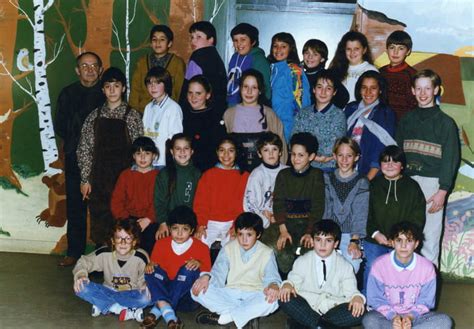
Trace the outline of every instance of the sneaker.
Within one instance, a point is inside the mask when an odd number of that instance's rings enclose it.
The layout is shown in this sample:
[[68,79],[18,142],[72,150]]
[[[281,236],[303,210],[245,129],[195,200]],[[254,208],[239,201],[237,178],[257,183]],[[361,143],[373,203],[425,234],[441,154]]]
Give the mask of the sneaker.
[[182,322],[178,319],[177,320],[177,321],[172,320],[168,322],[167,327],[169,329],[182,329],[184,326]]
[[157,324],[157,320],[156,316],[152,313],[148,313],[144,318],[140,326],[140,328],[145,329],[155,328]]
[[91,316],[93,317],[97,317],[101,314],[101,310],[95,305],[92,305]]
[[135,315],[136,309],[126,308],[121,311],[119,315],[119,321],[125,321],[133,319],[135,319]]
[[207,311],[200,311],[196,316],[196,323],[204,325],[218,325],[219,314]]
[[144,320],[143,309],[141,308],[137,308],[134,313],[134,317],[137,322],[142,322]]

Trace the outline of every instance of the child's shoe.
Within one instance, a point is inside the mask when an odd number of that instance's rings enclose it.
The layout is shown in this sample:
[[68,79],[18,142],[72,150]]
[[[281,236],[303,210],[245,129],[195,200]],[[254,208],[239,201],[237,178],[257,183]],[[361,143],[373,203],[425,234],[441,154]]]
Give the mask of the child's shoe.
[[136,321],[141,323],[144,320],[143,309],[139,308],[137,309],[136,309],[134,313],[134,317]]
[[128,308],[122,310],[119,315],[119,321],[126,321],[131,319],[135,319],[139,322],[143,321],[143,310],[141,309]]
[[140,328],[145,329],[155,328],[157,324],[157,317],[152,313],[148,313],[144,318],[140,326]]
[[219,325],[218,320],[220,316],[219,314],[207,311],[202,311],[196,315],[196,321],[198,324],[207,325]]
[[177,321],[172,320],[168,322],[167,327],[169,329],[182,329],[184,326],[182,322],[178,319],[177,320]]
[[101,314],[101,310],[95,305],[92,305],[91,316],[93,317],[97,317]]

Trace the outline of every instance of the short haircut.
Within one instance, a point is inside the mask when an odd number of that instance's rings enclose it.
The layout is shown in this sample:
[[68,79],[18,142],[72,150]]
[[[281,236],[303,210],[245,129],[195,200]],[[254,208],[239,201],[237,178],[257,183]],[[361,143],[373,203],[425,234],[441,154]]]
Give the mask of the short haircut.
[[[125,88],[126,89],[127,85],[127,83],[125,75],[119,68],[113,67],[111,67],[104,71],[102,75],[100,82],[101,84],[101,88],[103,88],[105,84],[105,83],[114,82],[120,82]],[[124,94],[126,90],[125,91],[121,94],[123,95]]]
[[392,44],[398,45],[402,45],[406,46],[409,50],[411,50],[413,45],[412,40],[410,36],[407,32],[399,30],[400,31],[395,31],[391,33],[388,37],[386,41],[386,46],[388,49],[389,45],[393,45]]
[[261,235],[262,234],[264,230],[263,223],[262,219],[257,214],[249,212],[244,212],[239,215],[236,219],[234,224],[235,230],[235,232],[238,232],[238,230],[247,229],[252,229],[256,232],[257,236]]
[[306,132],[301,132],[293,135],[290,140],[290,149],[295,145],[300,145],[304,147],[309,154],[317,154],[319,146],[318,142],[316,137],[310,133]]
[[319,80],[326,80],[332,82],[333,87],[336,92],[338,89],[339,82],[336,76],[332,70],[328,70],[322,69],[316,73],[314,83],[311,87],[311,88],[315,89],[314,88],[317,84]]
[[416,241],[422,242],[423,240],[423,232],[419,225],[409,221],[404,221],[394,224],[391,228],[388,237],[391,240],[395,240],[399,235],[403,234],[414,239]]
[[89,51],[79,54],[76,58],[76,66],[79,66],[80,62],[80,61],[84,56],[89,55],[94,56],[96,58],[97,62],[99,65],[99,67],[102,67],[102,61],[100,57],[96,53]]
[[357,101],[360,102],[362,99],[361,90],[364,79],[374,79],[377,81],[380,91],[379,99],[381,103],[387,103],[387,84],[385,79],[379,72],[371,70],[364,72],[359,78],[356,83],[355,90],[355,96]]
[[189,225],[193,231],[197,228],[197,219],[196,215],[193,210],[189,206],[181,205],[176,207],[170,212],[168,216],[167,224],[170,228],[174,224]]
[[402,164],[403,168],[406,168],[406,162],[407,162],[405,153],[402,148],[401,148],[396,145],[389,145],[384,148],[379,157],[379,165],[383,162],[388,162],[391,160],[395,162],[399,162]]
[[133,141],[132,146],[132,153],[135,153],[139,151],[152,152],[153,154],[157,154],[159,153],[154,141],[150,138],[145,136],[140,136]]
[[173,41],[174,37],[173,31],[166,25],[154,25],[150,31],[149,39],[151,43],[154,33],[159,32],[160,32],[164,33],[168,41],[168,43]]
[[309,49],[313,51],[318,53],[324,60],[323,68],[328,58],[328,50],[327,46],[323,41],[316,39],[310,39],[304,44],[303,49],[303,53]]
[[195,32],[198,31],[204,33],[207,37],[207,39],[213,38],[213,45],[215,46],[217,43],[217,35],[216,30],[214,26],[211,22],[205,21],[200,21],[192,24],[189,29],[189,33]]
[[332,220],[325,219],[319,221],[315,223],[312,229],[312,236],[314,237],[319,235],[328,236],[332,236],[335,240],[336,241],[340,241],[341,239],[341,230],[339,226],[336,222]]
[[235,35],[240,34],[242,34],[248,36],[252,43],[256,43],[252,46],[256,48],[259,44],[259,33],[258,29],[254,26],[250,24],[246,23],[241,23],[237,25],[231,30],[231,35],[232,39]]
[[133,240],[137,242],[135,247],[137,247],[140,241],[139,240],[139,229],[135,219],[129,218],[125,219],[115,220],[110,236],[111,240],[114,241],[115,233],[119,231],[123,230],[133,238]]
[[280,152],[281,152],[283,148],[283,144],[281,138],[276,134],[272,132],[262,132],[256,143],[256,147],[259,153],[261,153],[261,149],[266,145],[273,145],[277,146]]
[[157,66],[152,68],[148,71],[144,81],[145,81],[145,85],[147,85],[152,81],[150,80],[154,79],[159,83],[163,83],[165,87],[165,92],[169,95],[171,95],[172,91],[172,80],[171,76],[167,70],[159,66]]
[[412,87],[415,87],[416,80],[420,79],[421,78],[428,78],[432,81],[433,88],[440,87],[441,87],[442,83],[441,77],[435,72],[433,70],[429,69],[425,69],[425,70],[418,71],[412,78]]
[[333,148],[333,153],[336,154],[337,154],[339,147],[344,144],[349,146],[356,156],[361,154],[361,150],[359,144],[351,138],[346,136],[345,136],[336,140],[336,141]]

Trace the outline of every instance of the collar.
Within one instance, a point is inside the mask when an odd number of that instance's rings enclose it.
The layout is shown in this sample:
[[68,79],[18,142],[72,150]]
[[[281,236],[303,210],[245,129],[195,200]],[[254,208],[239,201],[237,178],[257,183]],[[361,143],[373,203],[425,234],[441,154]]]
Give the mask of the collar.
[[395,66],[392,66],[388,65],[387,70],[389,72],[399,72],[404,70],[409,66],[404,60],[404,62]]
[[308,175],[311,169],[311,164],[308,164],[307,168],[302,171],[298,172],[292,167],[291,168],[291,172],[294,176],[298,177],[302,177]]
[[[131,167],[132,172],[133,171],[137,171],[138,173],[139,169],[138,166],[135,164],[134,163]],[[147,173],[154,168],[153,165],[150,165],[148,168],[150,169],[146,172],[144,173]]]
[[244,263],[247,263],[255,252],[256,252],[258,241],[256,241],[256,243],[249,250],[245,250],[239,245],[240,252],[241,258]]
[[157,102],[154,98],[153,103],[153,105],[157,106],[161,109],[164,105],[168,99],[169,97],[168,95],[164,95],[166,96],[159,102]]
[[279,168],[280,164],[280,162],[279,162],[275,165],[270,165],[266,163],[263,160],[262,163],[265,168],[271,169],[275,169]]
[[416,267],[417,259],[417,254],[413,252],[413,256],[412,258],[408,264],[404,264],[397,260],[395,254],[395,250],[392,250],[390,254],[390,259],[392,264],[396,270],[396,271],[401,272],[405,270],[411,271]]
[[193,243],[193,238],[189,238],[188,240],[180,244],[175,242],[174,240],[171,240],[171,245],[172,249],[175,254],[180,255],[184,254],[191,246]]
[[319,113],[324,114],[329,111],[329,110],[332,106],[332,102],[329,103],[329,104],[325,106],[322,110],[319,111],[316,107],[316,102],[314,105],[313,109],[314,113]]
[[231,169],[225,168],[224,168],[222,164],[219,162],[217,162],[215,166],[216,167],[220,169],[227,170],[240,170],[239,166],[236,163]]

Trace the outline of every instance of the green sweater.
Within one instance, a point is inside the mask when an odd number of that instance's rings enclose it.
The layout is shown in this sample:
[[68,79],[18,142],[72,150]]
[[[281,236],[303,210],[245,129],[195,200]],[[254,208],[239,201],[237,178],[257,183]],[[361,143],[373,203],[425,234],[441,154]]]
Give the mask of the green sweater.
[[402,117],[397,130],[397,143],[403,149],[406,154],[407,162],[406,174],[411,176],[415,175],[439,178],[440,189],[448,191],[454,182],[460,159],[460,153],[458,129],[453,119],[443,112],[438,106],[428,108],[418,108]]
[[166,222],[169,214],[176,206],[185,205],[191,208],[193,207],[193,201],[198,181],[201,175],[200,171],[191,164],[186,166],[182,166],[176,165],[177,175],[176,187],[170,198],[168,195],[168,186],[169,172],[168,168],[164,168],[158,175],[156,179],[154,195],[154,203],[157,222],[159,224]]
[[374,232],[379,231],[388,238],[391,227],[395,224],[402,221],[409,221],[418,225],[422,230],[425,223],[425,216],[426,202],[422,191],[418,183],[408,176],[403,176],[399,179],[395,181],[388,181],[382,174],[373,179],[370,184],[369,213],[367,223],[367,234],[366,239],[370,242],[377,243],[372,237]]
[[282,224],[288,220],[305,218],[308,220],[306,229],[306,233],[310,233],[315,222],[321,220],[324,212],[325,198],[325,189],[323,173],[320,169],[310,167],[304,173],[297,173],[291,168],[285,168],[279,172],[276,179],[274,191],[273,208],[276,224]]

